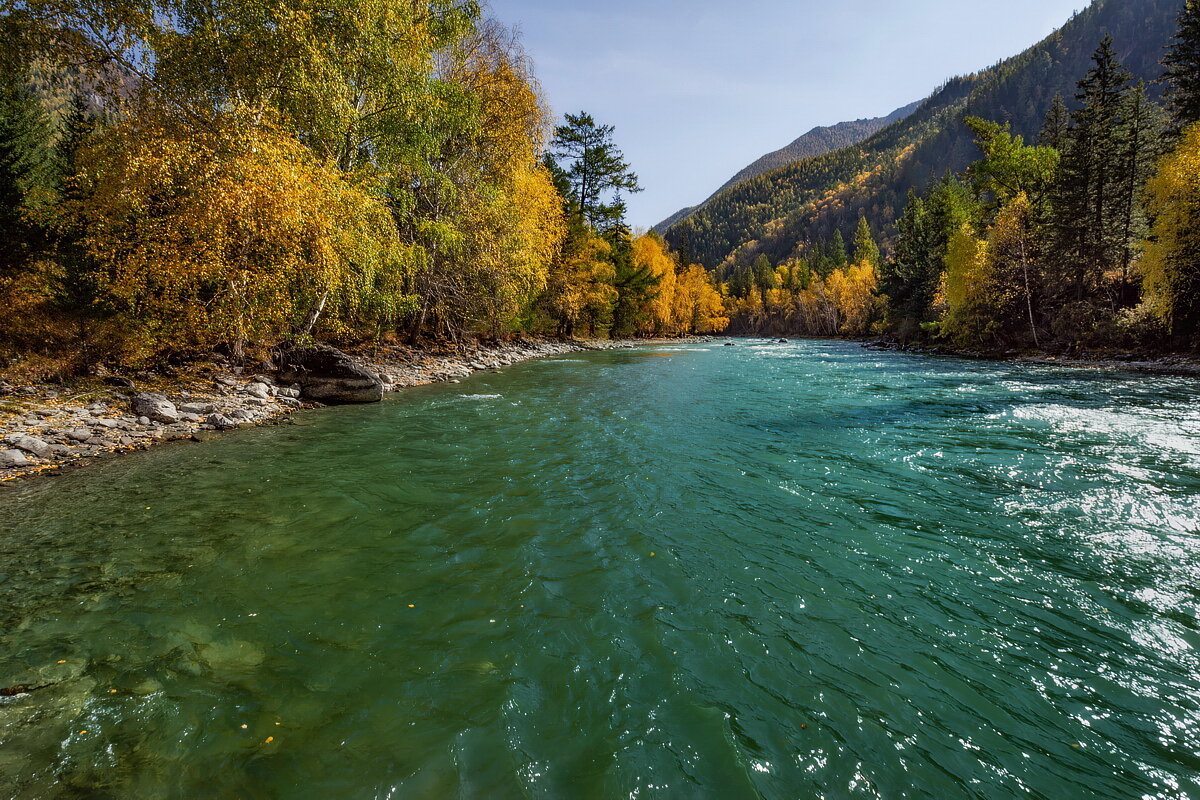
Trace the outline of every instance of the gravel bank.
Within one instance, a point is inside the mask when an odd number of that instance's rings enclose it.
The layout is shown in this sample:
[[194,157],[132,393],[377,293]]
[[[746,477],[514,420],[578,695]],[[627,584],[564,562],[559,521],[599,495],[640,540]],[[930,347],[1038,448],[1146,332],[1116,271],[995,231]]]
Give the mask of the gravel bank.
[[[206,440],[228,430],[263,424],[289,424],[288,416],[297,410],[321,405],[301,399],[298,385],[278,385],[271,374],[247,374],[239,368],[216,368],[193,378],[171,381],[149,374],[135,380],[114,375],[76,387],[40,385],[14,387],[0,382],[0,483],[39,474],[56,474],[62,469],[179,439]],[[458,381],[479,370],[498,369],[532,359],[581,351],[631,348],[646,341],[549,341],[519,340],[511,343],[436,351],[396,346],[353,352],[356,359],[380,376],[388,392],[438,382]]]

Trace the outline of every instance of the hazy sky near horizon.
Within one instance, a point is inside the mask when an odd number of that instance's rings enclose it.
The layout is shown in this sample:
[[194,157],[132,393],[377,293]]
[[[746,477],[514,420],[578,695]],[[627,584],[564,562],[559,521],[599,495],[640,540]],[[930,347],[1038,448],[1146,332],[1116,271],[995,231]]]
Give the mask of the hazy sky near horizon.
[[585,110],[617,129],[617,140],[640,177],[645,192],[629,197],[630,224],[649,228],[680,208],[699,202],[757,157],[784,146],[815,126],[883,115],[924,97],[946,78],[981,69],[1027,48],[1064,23],[1086,0],[870,0],[490,0],[490,14],[520,31],[555,114]]

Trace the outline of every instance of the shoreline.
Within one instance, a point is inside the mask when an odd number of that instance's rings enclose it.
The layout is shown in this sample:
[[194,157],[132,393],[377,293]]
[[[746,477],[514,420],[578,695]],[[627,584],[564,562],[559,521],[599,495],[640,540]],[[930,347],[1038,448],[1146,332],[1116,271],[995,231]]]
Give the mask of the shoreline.
[[959,351],[937,346],[907,346],[894,342],[858,340],[864,350],[876,352],[891,352],[1001,363],[1013,363],[1105,371],[1124,371],[1167,376],[1200,378],[1200,356],[1175,353],[1151,354],[1124,352],[1119,354],[1085,353],[1076,356],[1043,352],[990,353],[971,351]]
[[[299,410],[322,408],[327,404],[300,399],[297,386],[281,385],[268,374],[217,364],[184,378],[171,378],[138,372],[139,380],[115,376],[87,380],[73,386],[34,385],[4,388],[0,395],[0,488],[34,477],[48,477],[170,442],[185,441],[205,442],[229,431],[272,424],[291,424],[291,414]],[[677,339],[619,340],[552,340],[518,339],[511,343],[435,349],[388,345],[348,352],[354,360],[382,377],[385,395],[409,388],[443,382],[458,382],[478,371],[497,370],[530,360],[585,351],[629,349],[654,343],[704,341],[700,336]],[[166,401],[168,407],[156,414],[141,395],[150,392]]]

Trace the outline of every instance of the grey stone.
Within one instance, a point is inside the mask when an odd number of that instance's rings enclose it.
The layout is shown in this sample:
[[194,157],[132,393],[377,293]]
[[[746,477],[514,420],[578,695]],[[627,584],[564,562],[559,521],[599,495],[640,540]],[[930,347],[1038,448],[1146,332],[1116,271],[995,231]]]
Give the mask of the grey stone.
[[147,417],[143,416],[139,416],[137,419],[137,424],[144,426],[147,426],[151,424],[151,420]]
[[95,419],[95,424],[106,428],[112,429],[118,427],[118,420],[110,418]]
[[255,396],[246,399],[245,403],[249,406],[258,407],[264,407],[269,405],[269,400]]
[[231,417],[221,414],[211,414],[206,420],[207,424],[218,430],[225,430],[235,428],[237,423]]
[[300,390],[291,388],[278,388],[276,391],[276,396],[282,398],[300,398]]
[[179,420],[179,413],[174,404],[169,401],[162,393],[143,393],[134,397],[132,404],[134,413],[147,417],[151,420],[171,425]]
[[264,399],[271,397],[270,387],[267,384],[260,382],[254,382],[247,385],[243,391],[253,397]]
[[188,414],[198,414],[203,415],[215,412],[215,407],[212,403],[198,402],[192,402],[180,406],[178,411]]
[[76,441],[83,442],[91,438],[91,431],[84,428],[77,428],[67,432],[67,437]]
[[187,412],[184,412],[180,414],[181,419],[188,422],[197,423],[201,422],[202,418],[199,414]]
[[0,450],[0,468],[14,468],[27,466],[29,462],[25,454],[21,450],[13,449],[8,450]]
[[50,445],[41,439],[27,435],[17,434],[6,437],[6,441],[11,444],[16,448],[38,457],[44,457],[50,452]]
[[293,408],[299,408],[303,405],[300,400],[292,397],[280,397],[278,402],[282,405]]
[[324,344],[284,351],[279,354],[279,379],[286,384],[296,383],[300,384],[302,396],[327,403],[364,403],[379,402],[383,399],[384,385],[379,376],[336,348]]

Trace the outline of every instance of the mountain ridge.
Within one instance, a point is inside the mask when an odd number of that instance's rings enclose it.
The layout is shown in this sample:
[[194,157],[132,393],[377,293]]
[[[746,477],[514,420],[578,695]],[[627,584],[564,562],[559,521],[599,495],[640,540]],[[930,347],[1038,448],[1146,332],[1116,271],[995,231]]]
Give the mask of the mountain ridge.
[[718,193],[690,216],[674,224],[665,234],[669,243],[686,258],[711,268],[752,261],[761,253],[779,262],[802,254],[807,243],[831,237],[836,230],[848,238],[862,215],[887,244],[910,190],[922,191],[943,175],[962,171],[976,156],[974,137],[962,120],[970,115],[1012,125],[1013,131],[1029,140],[1036,138],[1051,102],[1059,93],[1070,101],[1097,45],[1105,34],[1113,34],[1122,61],[1135,77],[1149,83],[1152,92],[1161,91],[1151,83],[1161,75],[1160,58],[1172,34],[1182,0],[1096,0],[1054,32],[1021,53],[975,73],[948,80],[918,107],[917,111],[854,146],[787,165]]
[[907,116],[917,109],[922,101],[917,101],[900,108],[885,116],[845,121],[831,125],[814,127],[785,146],[762,156],[734,175],[701,203],[681,209],[653,227],[655,231],[662,233],[704,206],[707,202],[724,191],[750,179],[798,161],[823,155],[832,151],[860,143],[887,126]]

